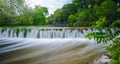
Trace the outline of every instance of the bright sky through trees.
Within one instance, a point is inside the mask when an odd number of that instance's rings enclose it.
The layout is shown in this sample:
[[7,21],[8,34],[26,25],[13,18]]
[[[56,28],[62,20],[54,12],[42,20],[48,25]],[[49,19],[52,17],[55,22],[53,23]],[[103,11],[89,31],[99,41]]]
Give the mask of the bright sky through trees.
[[71,3],[73,1],[71,0],[26,0],[27,5],[28,5],[33,8],[36,6],[34,5],[39,5],[47,7],[50,14],[53,13],[56,9],[61,8],[62,8],[64,4]]

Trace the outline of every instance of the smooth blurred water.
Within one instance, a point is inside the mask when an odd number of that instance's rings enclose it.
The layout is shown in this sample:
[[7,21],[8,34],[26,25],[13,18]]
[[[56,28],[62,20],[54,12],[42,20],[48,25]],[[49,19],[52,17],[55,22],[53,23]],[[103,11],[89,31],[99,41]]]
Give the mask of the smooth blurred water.
[[[0,29],[0,64],[86,64],[98,59],[105,51],[105,49],[106,45],[101,44],[97,44],[96,41],[92,40],[87,40],[89,39],[85,38],[85,34],[89,33],[90,32],[95,31],[97,30],[88,29],[83,30],[76,28],[77,29],[59,28],[53,28],[55,29],[49,28],[29,28],[22,30],[24,29],[18,28],[20,29],[12,28],[8,28],[4,29]],[[26,35],[25,33],[26,30]],[[39,38],[38,36],[39,33]]]
[[89,40],[85,38],[67,38],[61,39],[63,38],[59,39],[61,38],[55,39],[44,39],[28,38],[6,38],[4,39],[0,39],[0,64],[22,64],[20,63],[25,64],[80,64],[78,63],[82,64],[86,64],[93,61],[94,60],[98,58],[99,58],[99,57],[105,50],[105,46],[104,46],[101,44],[96,44],[94,40]]

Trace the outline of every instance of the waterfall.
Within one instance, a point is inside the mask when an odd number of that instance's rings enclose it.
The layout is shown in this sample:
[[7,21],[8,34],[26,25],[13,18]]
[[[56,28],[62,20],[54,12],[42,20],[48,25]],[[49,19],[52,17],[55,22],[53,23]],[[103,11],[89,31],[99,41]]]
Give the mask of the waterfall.
[[80,30],[82,29],[77,29],[63,28],[46,28],[48,29],[44,28],[24,28],[26,29],[22,28],[8,28],[4,29],[0,29],[0,38],[85,38],[85,35],[93,31],[90,29],[84,29]]
[[[100,57],[100,56],[104,54],[105,50],[105,49],[107,45],[103,44],[97,44],[96,41],[85,38],[86,34],[90,33],[91,32],[97,32],[97,30],[88,28],[80,29],[82,28],[75,28],[59,27],[30,27],[28,28],[0,28],[0,64],[36,64],[88,64],[92,62],[94,62],[94,60],[98,60]],[[104,29],[103,31],[105,31]],[[114,32],[113,30],[112,32]]]

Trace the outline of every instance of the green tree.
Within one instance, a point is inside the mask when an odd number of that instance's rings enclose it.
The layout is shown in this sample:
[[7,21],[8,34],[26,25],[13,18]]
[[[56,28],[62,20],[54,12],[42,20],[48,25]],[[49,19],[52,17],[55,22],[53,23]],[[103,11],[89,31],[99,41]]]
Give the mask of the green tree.
[[34,20],[33,24],[38,25],[46,25],[47,23],[46,16],[48,13],[48,11],[46,7],[36,6],[34,10],[34,17],[33,22]]
[[96,8],[96,13],[97,13],[99,14],[95,14],[99,17],[105,17],[103,16],[108,17],[113,17],[114,13],[115,15],[116,9],[116,5],[114,1],[110,0],[105,0],[105,2],[104,0],[102,4],[101,2],[100,8],[99,6],[97,10]]
[[111,27],[120,27],[120,19],[117,19],[117,20],[113,22],[110,26]]
[[36,6],[36,8],[35,9],[31,9],[27,4],[26,6],[25,0],[0,0],[0,26],[6,26],[21,25],[34,25],[32,24],[39,25],[43,25],[47,24],[46,17],[46,16],[48,13],[48,11],[46,7],[42,7]]
[[97,19],[96,23],[98,25],[94,26],[98,28],[102,27],[106,27],[109,22],[108,21],[107,19],[106,21],[106,17],[102,17],[104,18],[100,18],[98,21]]
[[74,15],[70,15],[68,18],[68,26],[73,26],[73,23],[76,22],[76,16]]
[[[110,28],[106,28],[105,30],[107,31],[102,31],[102,29],[99,29],[99,32],[93,32],[88,34],[87,37],[90,39],[94,38],[97,42],[98,43],[102,43],[109,44],[106,50],[110,53],[111,57],[111,61],[110,64],[120,64],[120,35],[119,37],[120,33],[120,29],[116,28],[114,28],[114,30]],[[112,43],[109,42],[112,41]],[[114,32],[113,33],[113,31],[114,31]]]
[[22,7],[24,3],[24,0],[0,0],[0,8],[1,18],[2,20],[0,25],[5,25],[6,26],[11,25],[15,22],[13,21],[16,21],[16,16],[22,12],[20,12],[22,9]]
[[[69,15],[74,14],[77,12],[77,9],[74,4],[68,4],[64,5],[62,9],[59,9],[54,12],[54,14],[49,17],[48,18],[48,22],[51,23],[56,26],[60,25],[61,26],[67,26],[68,19]],[[51,18],[52,18],[52,19],[51,20]]]

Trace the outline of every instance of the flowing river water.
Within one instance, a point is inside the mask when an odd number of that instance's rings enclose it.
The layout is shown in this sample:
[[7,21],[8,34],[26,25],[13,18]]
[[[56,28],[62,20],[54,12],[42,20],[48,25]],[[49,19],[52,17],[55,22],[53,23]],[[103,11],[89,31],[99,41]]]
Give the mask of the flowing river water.
[[75,28],[39,28],[31,27],[33,28],[1,28],[0,31],[0,64],[88,64],[100,58],[100,57],[105,51],[105,49],[106,45],[101,44],[97,44],[96,41],[85,38],[85,35],[91,32],[95,31],[97,31],[93,29],[89,29],[83,28],[85,29]]

